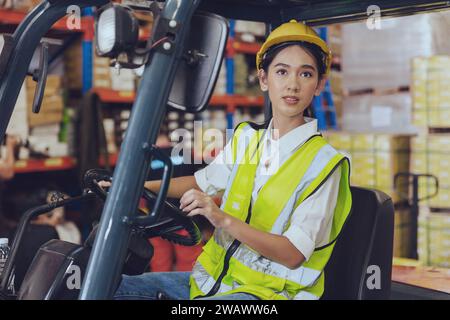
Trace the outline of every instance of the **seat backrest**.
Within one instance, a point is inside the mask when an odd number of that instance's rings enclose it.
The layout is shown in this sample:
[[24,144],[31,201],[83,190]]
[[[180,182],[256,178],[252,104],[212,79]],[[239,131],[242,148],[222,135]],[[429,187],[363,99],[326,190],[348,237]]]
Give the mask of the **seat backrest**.
[[391,198],[383,192],[355,187],[351,187],[353,203],[352,212],[342,230],[329,261],[325,269],[325,289],[322,299],[389,299],[390,293],[392,264],[394,217],[394,208]]
[[15,280],[14,280],[16,291],[17,292],[20,287],[28,269],[40,247],[47,242],[53,239],[59,239],[58,234],[53,226],[47,225],[33,224],[29,224],[26,228],[21,241],[20,245],[15,261]]

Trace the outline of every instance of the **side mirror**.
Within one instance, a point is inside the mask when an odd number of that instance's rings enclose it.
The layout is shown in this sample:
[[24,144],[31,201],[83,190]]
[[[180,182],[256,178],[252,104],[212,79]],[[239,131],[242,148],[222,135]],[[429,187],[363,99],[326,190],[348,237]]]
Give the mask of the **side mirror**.
[[214,14],[199,12],[194,15],[192,20],[184,54],[178,66],[175,79],[168,100],[168,105],[173,108],[187,112],[195,113],[203,111],[207,106],[217,80],[224,54],[226,46],[228,34],[228,23],[226,19],[220,16]]

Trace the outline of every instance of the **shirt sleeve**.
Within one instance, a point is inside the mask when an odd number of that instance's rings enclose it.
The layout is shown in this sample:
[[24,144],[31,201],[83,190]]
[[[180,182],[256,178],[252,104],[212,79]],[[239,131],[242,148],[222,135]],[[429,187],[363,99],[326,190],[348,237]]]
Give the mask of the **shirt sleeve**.
[[209,195],[214,195],[221,191],[225,190],[232,170],[233,165],[230,160],[231,158],[232,147],[231,146],[232,139],[231,138],[224,148],[210,164],[194,173],[197,185],[202,189],[202,191]]
[[341,171],[339,166],[320,188],[313,194],[305,200],[297,207],[292,216],[290,225],[283,235],[287,237],[294,246],[302,253],[306,260],[310,258],[316,248],[328,244],[333,220],[334,212],[338,196]]

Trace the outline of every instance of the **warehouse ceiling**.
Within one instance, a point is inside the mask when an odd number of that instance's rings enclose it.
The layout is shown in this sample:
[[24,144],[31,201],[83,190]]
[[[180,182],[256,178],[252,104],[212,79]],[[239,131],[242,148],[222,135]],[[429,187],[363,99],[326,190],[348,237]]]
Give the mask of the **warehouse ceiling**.
[[334,23],[355,21],[367,19],[367,8],[372,5],[377,5],[380,9],[381,17],[394,16],[402,16],[439,10],[450,10],[450,2],[446,1],[405,0],[305,0],[205,0],[201,4],[201,9],[213,12],[229,18],[255,21],[268,22],[272,23],[276,25],[294,18],[300,21],[308,22],[311,25],[325,25]]

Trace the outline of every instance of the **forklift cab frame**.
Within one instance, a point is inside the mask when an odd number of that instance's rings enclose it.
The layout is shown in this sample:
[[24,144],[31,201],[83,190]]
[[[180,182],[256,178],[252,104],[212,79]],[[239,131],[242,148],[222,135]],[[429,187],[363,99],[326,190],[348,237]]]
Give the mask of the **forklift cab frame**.
[[[108,299],[112,297],[115,289],[113,280],[119,277],[130,235],[133,218],[132,212],[136,212],[144,181],[150,171],[151,149],[156,140],[167,106],[168,95],[174,81],[176,68],[182,45],[187,35],[183,28],[179,28],[174,39],[174,48],[169,53],[155,52],[151,60],[145,66],[140,87],[147,90],[138,90],[128,128],[114,174],[115,181],[106,200],[96,239],[81,290],[79,299]],[[266,23],[268,31],[284,22],[294,19],[305,22],[313,26],[368,19],[367,9],[374,1],[300,0],[169,0],[160,1],[163,5],[161,16],[167,19],[176,21],[182,24],[190,21],[194,13],[199,10],[217,14],[226,18],[257,21]],[[73,4],[83,8],[94,6],[100,7],[110,3],[106,0],[44,0],[23,20],[12,36],[8,55],[1,64],[4,68],[0,74],[0,137],[4,136],[8,124],[33,54],[41,39],[48,31],[52,25],[67,14],[66,9]],[[449,1],[389,0],[379,0],[377,3],[382,17],[407,15],[442,9],[450,7]],[[269,116],[269,104],[266,96],[265,113]],[[165,189],[160,192],[160,198],[165,198]]]

